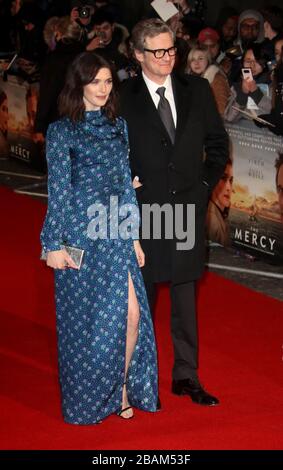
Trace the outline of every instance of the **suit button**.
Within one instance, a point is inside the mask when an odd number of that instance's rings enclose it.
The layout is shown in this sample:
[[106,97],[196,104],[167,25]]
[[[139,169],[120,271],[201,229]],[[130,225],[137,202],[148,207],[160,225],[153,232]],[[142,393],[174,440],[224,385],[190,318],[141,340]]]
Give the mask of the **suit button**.
[[167,147],[168,145],[168,143],[166,139],[162,139],[161,143],[162,143],[163,146]]
[[171,161],[168,165],[168,169],[172,171],[175,170],[175,166]]
[[174,189],[173,189],[169,191],[171,192],[170,193],[173,195],[174,195],[178,192]]

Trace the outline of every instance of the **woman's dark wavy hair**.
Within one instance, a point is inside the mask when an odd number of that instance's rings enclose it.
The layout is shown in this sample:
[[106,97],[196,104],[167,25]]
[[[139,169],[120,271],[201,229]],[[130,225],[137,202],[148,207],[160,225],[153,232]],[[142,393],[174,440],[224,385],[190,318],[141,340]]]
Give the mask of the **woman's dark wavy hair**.
[[107,61],[102,57],[90,51],[88,51],[78,55],[68,68],[65,84],[58,101],[58,109],[60,117],[68,117],[74,122],[80,121],[84,120],[85,106],[83,99],[83,91],[84,87],[93,81],[100,69],[105,68],[109,69],[111,73],[113,81],[113,86],[107,102],[102,109],[111,122],[114,122],[117,116],[117,90],[118,80],[112,64]]

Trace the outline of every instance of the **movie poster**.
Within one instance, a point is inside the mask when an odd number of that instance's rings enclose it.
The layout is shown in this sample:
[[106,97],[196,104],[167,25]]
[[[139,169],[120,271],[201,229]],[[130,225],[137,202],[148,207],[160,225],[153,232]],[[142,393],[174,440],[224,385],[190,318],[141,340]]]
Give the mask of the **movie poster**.
[[233,166],[233,181],[231,187],[231,201],[229,211],[229,227],[232,244],[240,249],[246,249],[252,254],[257,255],[261,254],[273,261],[283,260],[283,208],[279,204],[280,200],[276,182],[276,175],[278,174],[279,152],[283,152],[283,139],[273,134],[266,129],[256,127],[253,122],[243,119],[238,123],[225,126],[231,138],[231,145],[230,149]]
[[[3,111],[0,115],[0,122],[5,120],[4,127],[1,123],[1,137],[0,142],[1,154],[9,152],[11,156],[24,161],[34,167],[40,169],[42,157],[42,145],[40,146],[34,140],[34,124],[38,99],[39,89],[38,83],[29,83],[16,76],[9,75],[7,81],[0,80],[0,93],[5,99],[5,106],[6,112],[3,119]],[[4,148],[2,127],[6,129],[5,136],[5,150]]]

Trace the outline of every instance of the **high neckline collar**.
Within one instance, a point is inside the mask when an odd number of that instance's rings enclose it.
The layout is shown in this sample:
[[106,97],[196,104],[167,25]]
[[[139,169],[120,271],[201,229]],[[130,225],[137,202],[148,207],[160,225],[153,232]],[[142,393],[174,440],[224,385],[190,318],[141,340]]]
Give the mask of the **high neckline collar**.
[[87,122],[91,122],[96,124],[100,124],[101,123],[106,121],[104,120],[107,120],[106,116],[102,109],[97,110],[85,111],[85,121]]
[[101,108],[97,110],[93,110],[85,111],[86,118],[87,117],[97,117],[102,115],[102,111]]

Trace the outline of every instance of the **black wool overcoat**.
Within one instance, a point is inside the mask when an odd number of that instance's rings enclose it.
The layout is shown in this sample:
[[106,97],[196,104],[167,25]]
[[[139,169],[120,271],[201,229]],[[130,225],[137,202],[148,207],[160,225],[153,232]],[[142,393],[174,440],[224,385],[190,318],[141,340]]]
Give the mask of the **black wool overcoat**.
[[[199,279],[203,271],[205,258],[205,218],[209,194],[223,173],[229,153],[228,137],[217,109],[208,81],[194,76],[176,76],[172,73],[172,83],[177,114],[177,122],[175,140],[172,144],[155,106],[142,76],[138,76],[123,83],[120,92],[120,114],[127,120],[130,149],[130,161],[132,176],[138,176],[143,186],[136,190],[138,202],[142,211],[142,204],[169,204],[174,208],[178,205],[183,205],[183,213],[188,213],[184,208],[188,204],[195,204],[195,240],[193,248],[182,250],[177,249],[177,243],[180,239],[180,235],[176,236],[176,226],[173,232],[173,240],[165,239],[164,222],[163,218],[161,239],[140,239],[145,253],[146,261],[143,274],[146,280],[154,282],[170,281],[178,283]],[[186,230],[186,216],[183,221]]]

